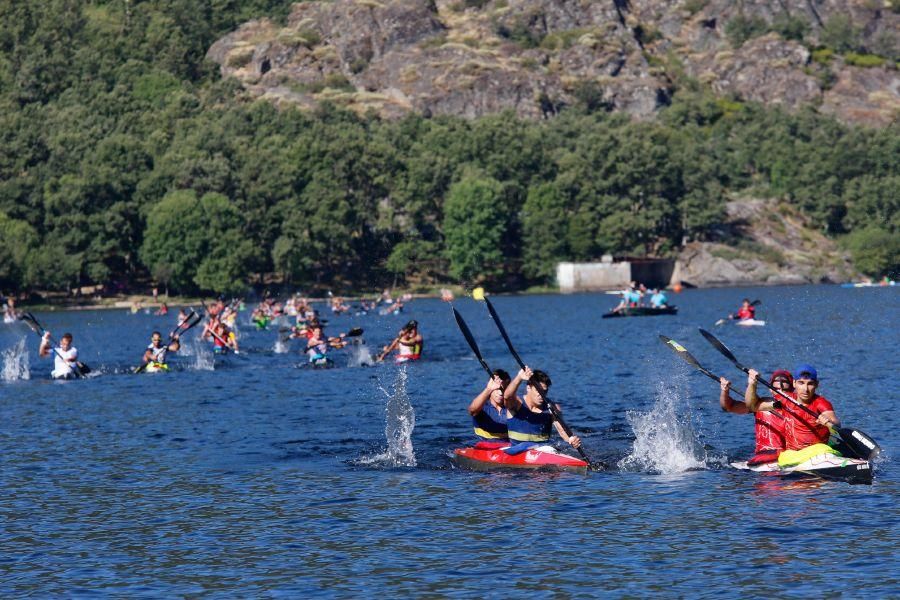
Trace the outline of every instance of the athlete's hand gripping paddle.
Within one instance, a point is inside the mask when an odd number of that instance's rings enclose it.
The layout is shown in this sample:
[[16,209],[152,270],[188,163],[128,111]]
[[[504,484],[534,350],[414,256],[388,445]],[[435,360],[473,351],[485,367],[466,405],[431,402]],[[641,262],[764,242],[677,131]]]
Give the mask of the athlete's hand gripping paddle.
[[[852,451],[865,460],[873,460],[881,451],[880,446],[868,435],[858,430],[844,427],[836,429],[829,424],[828,429],[837,435]],[[710,333],[700,328],[700,332],[707,341],[734,364],[741,371],[749,374],[749,369],[740,363],[733,353],[720,341]],[[816,413],[801,403],[774,387],[763,379],[757,380],[774,393],[802,409],[814,418],[819,418]]]

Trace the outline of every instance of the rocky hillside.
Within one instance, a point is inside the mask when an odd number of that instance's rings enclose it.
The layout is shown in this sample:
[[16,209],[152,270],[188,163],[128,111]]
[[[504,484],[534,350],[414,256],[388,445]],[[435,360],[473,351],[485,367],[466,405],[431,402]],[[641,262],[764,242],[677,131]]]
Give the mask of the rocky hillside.
[[789,205],[760,200],[730,201],[726,206],[728,216],[727,225],[718,232],[719,242],[687,243],[678,257],[676,279],[701,287],[740,284],[793,284],[849,281],[859,276],[846,253],[841,251],[833,241],[810,227],[810,222]]
[[311,107],[325,99],[362,111],[372,108],[385,117],[397,117],[413,111],[428,115],[450,114],[474,117],[509,109],[524,117],[543,118],[575,103],[624,111],[640,119],[652,118],[685,81],[701,82],[719,96],[796,108],[809,104],[846,122],[876,126],[888,123],[900,115],[900,78],[896,64],[900,57],[900,2],[884,0],[339,0],[296,3],[284,25],[265,19],[250,21],[215,43],[207,53],[225,75],[237,77],[251,95]]

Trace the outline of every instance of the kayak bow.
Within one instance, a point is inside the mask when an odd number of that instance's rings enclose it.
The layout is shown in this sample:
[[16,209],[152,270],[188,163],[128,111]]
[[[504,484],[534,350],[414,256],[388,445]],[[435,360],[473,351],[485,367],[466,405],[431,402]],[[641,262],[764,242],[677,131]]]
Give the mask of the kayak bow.
[[534,447],[515,455],[509,455],[501,449],[462,448],[454,450],[454,460],[461,467],[473,470],[486,471],[501,469],[526,469],[586,472],[589,466],[587,462],[560,452],[548,445]]

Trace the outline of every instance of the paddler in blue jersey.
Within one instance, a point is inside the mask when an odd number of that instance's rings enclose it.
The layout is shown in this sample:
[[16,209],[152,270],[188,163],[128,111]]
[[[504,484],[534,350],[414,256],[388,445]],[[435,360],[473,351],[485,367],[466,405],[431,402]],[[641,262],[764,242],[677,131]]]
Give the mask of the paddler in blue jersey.
[[[516,376],[504,392],[504,401],[509,414],[507,422],[508,435],[512,446],[503,450],[508,454],[514,455],[525,451],[534,446],[546,445],[549,441],[551,433],[551,425],[555,425],[560,436],[576,449],[582,444],[578,436],[568,436],[554,417],[544,400],[552,382],[547,374],[542,371],[533,371],[526,366]],[[521,398],[517,396],[518,387],[523,381],[527,381],[525,395]]]
[[475,447],[482,449],[496,449],[510,445],[507,429],[508,412],[504,402],[504,391],[510,383],[510,376],[505,370],[497,369],[492,372],[492,375],[483,391],[473,399],[469,406],[468,411],[472,418],[475,433],[479,440]]

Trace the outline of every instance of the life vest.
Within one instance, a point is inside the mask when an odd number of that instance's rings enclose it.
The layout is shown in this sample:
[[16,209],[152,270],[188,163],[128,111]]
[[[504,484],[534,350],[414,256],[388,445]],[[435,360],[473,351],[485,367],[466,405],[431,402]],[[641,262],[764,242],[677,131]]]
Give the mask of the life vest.
[[151,343],[147,348],[151,353],[151,361],[158,363],[165,363],[165,360],[168,349],[167,345],[162,345],[157,348]]
[[498,440],[508,440],[507,419],[508,421],[508,411],[504,408],[497,409],[489,400],[484,405],[481,411],[472,417],[473,424],[475,433],[480,439],[493,441]]

